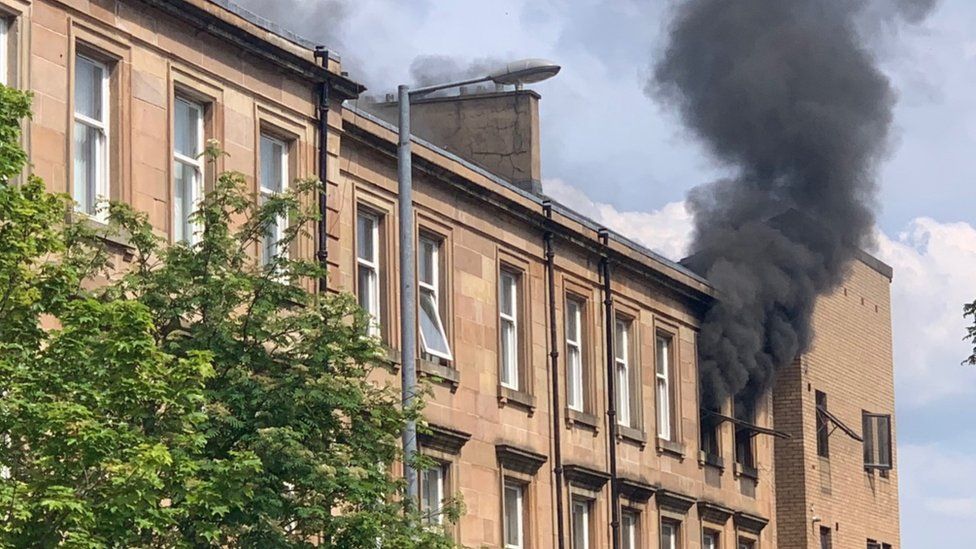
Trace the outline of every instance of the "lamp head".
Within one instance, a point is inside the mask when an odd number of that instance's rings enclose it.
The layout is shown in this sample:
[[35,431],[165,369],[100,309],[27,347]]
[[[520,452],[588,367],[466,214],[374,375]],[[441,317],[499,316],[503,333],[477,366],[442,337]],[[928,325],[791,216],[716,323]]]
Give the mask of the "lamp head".
[[555,76],[560,70],[560,66],[548,60],[537,58],[530,58],[509,63],[488,75],[489,79],[499,85],[519,85],[539,82]]

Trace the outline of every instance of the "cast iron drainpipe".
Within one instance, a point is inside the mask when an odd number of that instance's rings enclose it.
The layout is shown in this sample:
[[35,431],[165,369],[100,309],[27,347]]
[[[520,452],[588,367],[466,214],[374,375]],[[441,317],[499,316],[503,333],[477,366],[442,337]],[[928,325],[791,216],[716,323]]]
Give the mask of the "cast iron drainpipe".
[[597,233],[604,249],[601,265],[603,284],[605,315],[607,375],[607,415],[609,426],[608,430],[610,489],[612,549],[619,549],[620,545],[619,526],[619,497],[618,493],[616,448],[618,432],[616,414],[615,369],[614,335],[613,300],[611,290],[611,269],[609,255],[609,231],[605,228],[600,228]]
[[[328,181],[328,128],[329,100],[329,84],[327,80],[320,83],[318,113],[318,137],[319,141],[318,178],[321,184],[321,188],[318,194],[318,202],[319,214],[316,257],[325,274],[328,269],[328,227],[327,223],[328,213],[327,199]],[[315,58],[319,59],[323,67],[328,68],[328,50],[318,45],[315,50]],[[324,273],[318,282],[318,291],[324,294],[327,290],[327,277]]]
[[552,389],[552,419],[554,469],[554,487],[556,498],[557,544],[558,549],[565,549],[563,494],[563,474],[561,444],[559,361],[559,344],[557,339],[556,314],[556,304],[554,274],[554,256],[552,221],[552,202],[546,199],[543,203],[543,211],[546,217],[546,228],[544,236],[548,293],[549,325],[550,331],[549,335]]

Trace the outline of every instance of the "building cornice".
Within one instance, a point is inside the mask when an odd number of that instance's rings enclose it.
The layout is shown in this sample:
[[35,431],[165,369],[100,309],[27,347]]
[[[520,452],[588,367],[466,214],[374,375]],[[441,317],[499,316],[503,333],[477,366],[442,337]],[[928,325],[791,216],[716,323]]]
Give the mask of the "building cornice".
[[[542,209],[544,198],[527,192],[468,162],[413,135],[414,168],[451,185],[454,189],[475,199],[489,204],[543,231],[551,228],[557,236],[598,256],[606,253],[614,264],[694,302],[709,303],[717,297],[717,292],[706,280],[680,265],[612,231],[606,248],[599,242],[597,231],[602,227],[579,213],[553,202],[553,220],[547,220]],[[343,110],[345,133],[391,158],[396,154],[396,128],[374,116],[359,109],[347,106]]]
[[[221,0],[137,0],[191,26],[227,42],[247,53],[314,83],[328,82],[338,100],[358,97],[365,87],[343,75],[324,67],[316,61],[314,50],[244,17],[242,9],[232,10],[231,3]],[[329,67],[337,58],[331,58]]]

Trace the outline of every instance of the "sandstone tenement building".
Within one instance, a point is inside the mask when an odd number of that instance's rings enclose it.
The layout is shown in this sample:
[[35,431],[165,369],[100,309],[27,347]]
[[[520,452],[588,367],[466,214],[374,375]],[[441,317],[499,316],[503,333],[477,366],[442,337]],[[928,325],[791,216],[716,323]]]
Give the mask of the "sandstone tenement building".
[[[440,464],[421,475],[421,503],[433,523],[442,522],[436,508],[457,494],[468,510],[451,531],[462,545],[473,547],[600,549],[611,547],[612,506],[618,503],[621,548],[898,547],[897,474],[895,466],[889,293],[890,269],[867,256],[853,267],[848,283],[817,306],[815,347],[782,375],[775,390],[750,410],[699,410],[696,366],[696,327],[718,292],[697,275],[547,199],[541,186],[539,95],[530,90],[499,90],[424,100],[415,105],[414,176],[421,332],[420,368],[434,387],[420,448]],[[0,0],[0,81],[34,92],[34,115],[24,136],[34,170],[55,191],[68,192],[96,223],[98,197],[122,200],[147,213],[159,234],[175,241],[194,237],[186,218],[219,169],[245,173],[256,194],[277,192],[299,177],[326,179],[323,231],[285,251],[270,244],[254,250],[256,261],[279,252],[328,261],[328,291],[353,291],[376,320],[375,333],[390,350],[390,380],[398,369],[396,134],[388,105],[357,106],[363,87],[342,74],[340,58],[223,0]],[[196,160],[206,139],[217,139],[228,153],[212,169]],[[617,424],[611,429],[605,412],[614,403]],[[615,379],[616,394],[607,394],[608,375]]]

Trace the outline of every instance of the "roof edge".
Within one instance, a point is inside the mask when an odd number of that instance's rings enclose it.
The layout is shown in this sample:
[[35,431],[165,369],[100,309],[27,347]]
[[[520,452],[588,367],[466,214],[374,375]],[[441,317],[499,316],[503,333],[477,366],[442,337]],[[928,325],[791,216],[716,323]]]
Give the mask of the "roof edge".
[[[705,293],[714,298],[715,294],[713,286],[703,277],[684,266],[657,253],[617,232],[608,229],[582,214],[546,196],[540,196],[527,191],[471,162],[414,135],[411,135],[411,141],[453,161],[516,194],[540,206],[547,200],[552,203],[554,211],[597,233],[601,229],[607,229],[610,240],[626,247],[653,262],[675,271],[708,289]],[[397,132],[397,126],[381,119],[359,107],[346,104],[344,108],[392,132]],[[681,283],[680,279],[675,281]]]

